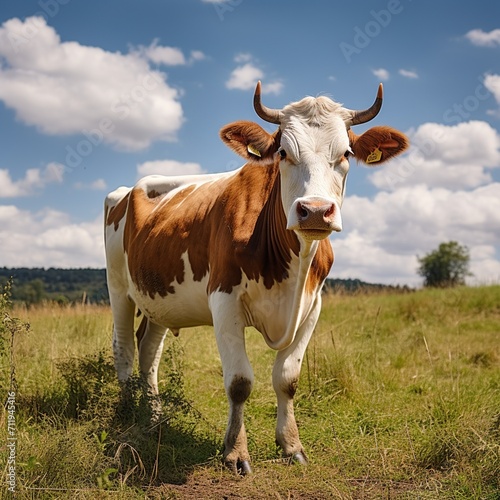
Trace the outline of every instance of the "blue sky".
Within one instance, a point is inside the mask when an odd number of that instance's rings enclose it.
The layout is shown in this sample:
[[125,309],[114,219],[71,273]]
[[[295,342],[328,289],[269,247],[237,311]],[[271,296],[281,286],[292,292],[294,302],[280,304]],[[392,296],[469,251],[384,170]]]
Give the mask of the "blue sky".
[[263,80],[265,104],[277,108],[308,95],[326,94],[350,108],[365,108],[373,101],[379,81],[384,83],[384,104],[380,115],[371,123],[360,126],[357,133],[373,125],[388,124],[409,134],[413,148],[404,156],[375,171],[352,163],[343,210],[344,232],[331,238],[337,259],[331,276],[359,278],[379,282],[418,285],[416,255],[424,255],[443,241],[457,240],[471,249],[473,282],[500,281],[500,3],[489,1],[462,2],[421,0],[295,1],[233,0],[222,1],[190,0],[109,0],[105,2],[72,0],[4,1],[0,14],[0,119],[3,125],[0,140],[0,266],[57,267],[103,267],[102,208],[106,193],[121,185],[133,185],[140,176],[150,173],[186,173],[228,171],[243,163],[219,141],[218,130],[228,122],[244,119],[260,122],[252,110],[252,96],[256,80]]

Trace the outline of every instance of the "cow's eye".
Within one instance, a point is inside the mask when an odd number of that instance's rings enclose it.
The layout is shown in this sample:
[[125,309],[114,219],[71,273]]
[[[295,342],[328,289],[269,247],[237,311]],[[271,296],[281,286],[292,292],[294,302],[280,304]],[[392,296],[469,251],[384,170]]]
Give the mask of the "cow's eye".
[[354,154],[351,148],[352,147],[349,147],[344,154],[344,157],[346,158],[350,157],[349,156]]
[[280,155],[281,160],[284,160],[285,159],[287,155],[285,150],[282,148],[281,147],[278,151],[279,157]]

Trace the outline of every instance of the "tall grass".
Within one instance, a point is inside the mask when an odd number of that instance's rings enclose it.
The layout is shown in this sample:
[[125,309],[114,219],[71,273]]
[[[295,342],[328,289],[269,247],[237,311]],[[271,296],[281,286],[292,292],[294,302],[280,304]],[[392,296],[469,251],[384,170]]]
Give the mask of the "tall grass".
[[[112,320],[109,308],[92,306],[52,306],[15,310],[10,314],[30,323],[31,328],[16,335],[13,351],[17,376],[17,498],[283,498],[407,498],[500,499],[500,286],[446,290],[426,290],[408,294],[326,295],[322,315],[307,352],[296,397],[296,414],[303,442],[311,462],[308,468],[284,466],[274,442],[276,403],[270,380],[274,353],[267,348],[259,333],[249,328],[246,347],[257,378],[245,414],[254,474],[242,480],[231,476],[221,465],[221,453],[227,413],[221,366],[211,328],[184,329],[177,339],[168,335],[160,368],[160,391],[164,410],[162,422],[153,425],[138,376],[128,404],[121,402],[110,350]],[[1,356],[2,396],[5,402],[11,363],[7,351]],[[1,415],[0,444],[6,442],[6,412]]]

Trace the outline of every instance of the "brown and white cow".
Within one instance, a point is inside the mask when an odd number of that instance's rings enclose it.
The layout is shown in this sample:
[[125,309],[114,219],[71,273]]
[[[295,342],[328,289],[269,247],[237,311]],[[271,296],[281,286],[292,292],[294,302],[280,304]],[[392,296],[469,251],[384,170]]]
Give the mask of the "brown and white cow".
[[261,102],[261,86],[259,81],[254,96],[254,109],[263,120],[280,126],[272,135],[253,122],[241,121],[224,126],[219,135],[227,145],[248,161],[241,169],[228,173],[171,177],[154,175],[143,178],[132,188],[121,187],[108,195],[105,205],[107,276],[114,322],[113,345],[118,379],[124,384],[132,373],[135,353],[134,330],[135,308],[145,313],[138,338],[139,366],[153,393],[157,393],[157,372],[166,330],[177,334],[179,329],[199,325],[213,325],[222,363],[225,389],[229,402],[229,419],[224,442],[224,462],[233,470],[246,475],[250,469],[243,415],[244,404],[252,389],[253,373],[245,349],[245,328],[252,325],[261,332],[269,347],[277,351],[272,377],[278,404],[276,438],[285,455],[300,463],[307,462],[294,417],[293,401],[306,348],[320,313],[322,285],[333,263],[333,254],[329,238],[331,233],[342,229],[341,211],[350,157],[376,166],[405,150],[408,142],[403,134],[389,127],[373,127],[357,137],[351,130],[351,126],[369,121],[376,116],[382,106],[382,84],[372,107],[363,111],[350,110],[326,97],[307,97],[278,110],[266,108]]

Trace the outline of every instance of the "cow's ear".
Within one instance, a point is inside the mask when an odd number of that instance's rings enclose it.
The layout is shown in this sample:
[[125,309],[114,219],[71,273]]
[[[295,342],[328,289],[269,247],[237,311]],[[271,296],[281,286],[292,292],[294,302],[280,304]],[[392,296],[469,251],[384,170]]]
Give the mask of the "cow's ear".
[[277,132],[271,135],[257,124],[249,121],[239,121],[227,125],[222,128],[220,132],[220,137],[225,144],[239,155],[248,160],[269,162],[279,147],[276,140]]
[[376,166],[405,151],[409,145],[409,141],[406,135],[393,128],[386,126],[377,126],[371,128],[359,136],[349,129],[349,135],[352,151],[357,160],[361,161],[369,166]]

